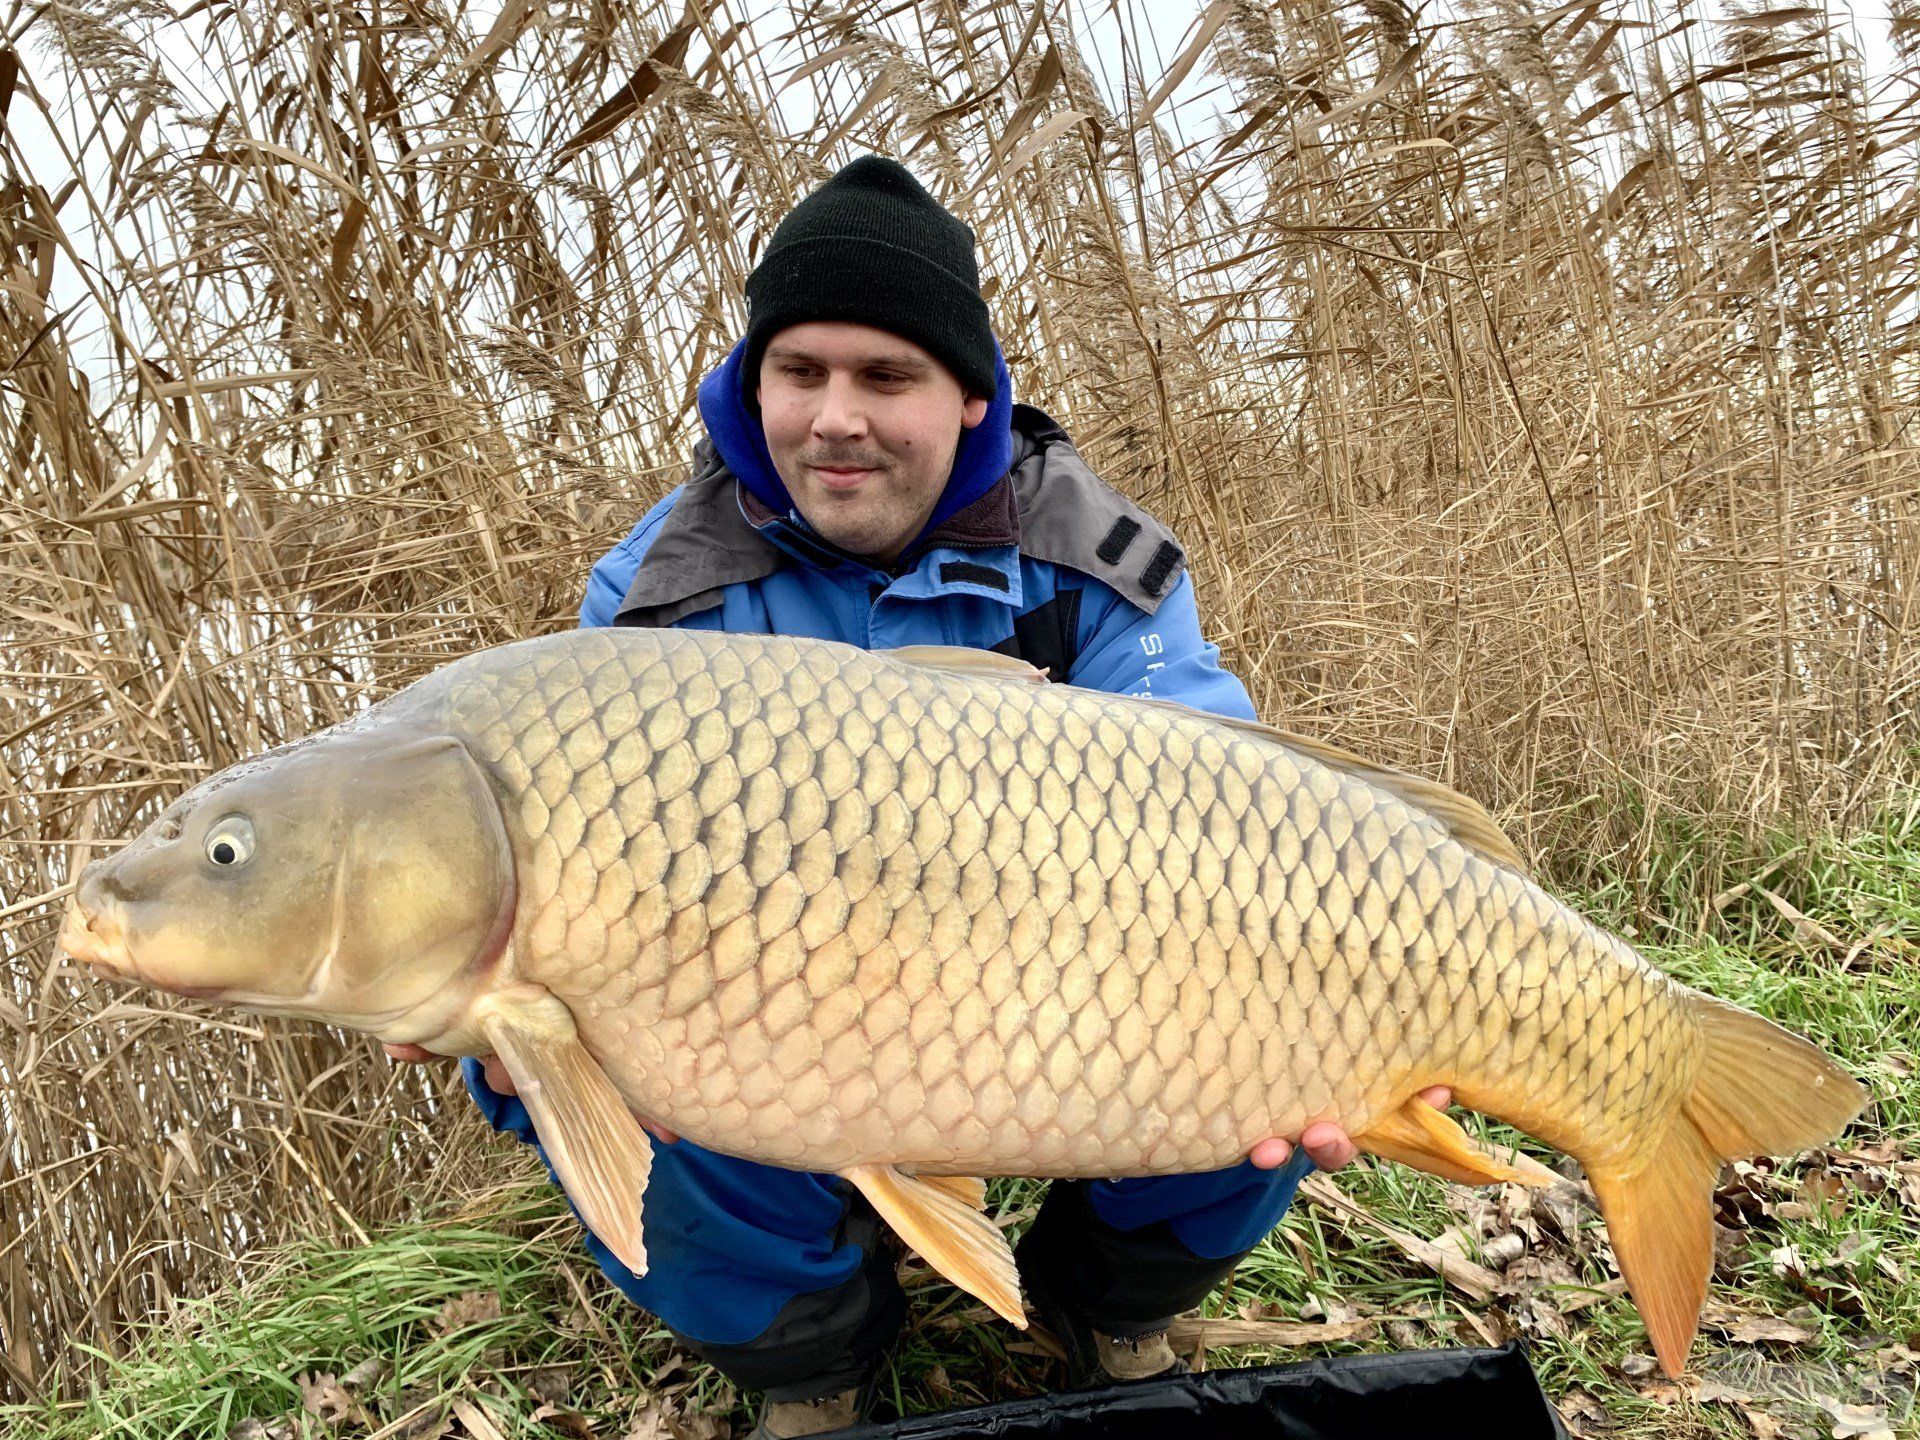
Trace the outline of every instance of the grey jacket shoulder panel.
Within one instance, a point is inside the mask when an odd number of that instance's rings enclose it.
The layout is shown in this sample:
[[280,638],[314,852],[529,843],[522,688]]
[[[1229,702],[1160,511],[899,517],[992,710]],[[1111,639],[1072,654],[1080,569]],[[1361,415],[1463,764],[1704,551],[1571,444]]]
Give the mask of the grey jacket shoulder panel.
[[729,584],[763,578],[779,568],[781,553],[751,525],[740,508],[736,479],[720,460],[709,439],[701,439],[694,450],[694,471],[652,540],[615,615],[615,624],[662,627],[718,603],[722,589]]
[[1169,528],[1097,476],[1085,463],[1063,428],[1034,406],[1014,405],[1016,452],[1011,472],[1019,513],[1022,551],[1032,557],[1068,567],[1101,580],[1148,614],[1154,614],[1186,565],[1186,555]]

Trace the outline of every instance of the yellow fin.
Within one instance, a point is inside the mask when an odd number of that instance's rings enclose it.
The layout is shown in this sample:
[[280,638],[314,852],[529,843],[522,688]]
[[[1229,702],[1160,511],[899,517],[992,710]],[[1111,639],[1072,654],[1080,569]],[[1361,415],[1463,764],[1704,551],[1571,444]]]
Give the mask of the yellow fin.
[[915,1179],[951,1194],[974,1210],[984,1210],[986,1205],[986,1185],[983,1179],[965,1176],[917,1175]]
[[874,1206],[882,1218],[938,1272],[1022,1330],[1027,1326],[1014,1259],[1001,1230],[973,1203],[971,1187],[963,1196],[961,1188],[981,1185],[964,1177],[909,1176],[889,1165],[863,1165],[842,1172]]
[[540,992],[485,997],[478,1005],[481,1027],[508,1070],[565,1191],[592,1232],[638,1277],[648,1271],[641,1209],[651,1167],[651,1142],[608,1077],[579,1039],[569,1010],[554,996]]
[[1693,997],[1704,1038],[1704,1060],[1691,1092],[1682,1103],[1687,1115],[1723,1160],[1763,1155],[1789,1155],[1832,1140],[1863,1108],[1866,1096],[1862,1086],[1810,1042],[1749,1011],[1702,994]]
[[1560,1178],[1554,1171],[1516,1150],[1511,1161],[1501,1159],[1474,1141],[1453,1119],[1417,1095],[1400,1108],[1352,1138],[1362,1150],[1462,1183],[1477,1184],[1512,1182],[1545,1188]]
[[1865,1104],[1864,1088],[1812,1044],[1755,1014],[1695,992],[1691,995],[1703,1056],[1690,1093],[1682,1100],[1657,1148],[1630,1173],[1602,1162],[1587,1167],[1621,1269],[1663,1369],[1671,1377],[1683,1371],[1713,1263],[1712,1194],[1723,1161],[1758,1154],[1787,1155],[1833,1140]]
[[1588,1166],[1588,1178],[1599,1201],[1615,1256],[1663,1370],[1672,1378],[1683,1373],[1713,1264],[1712,1195],[1721,1163],[1695,1127],[1680,1118],[1641,1169],[1628,1176],[1603,1165]]
[[1014,657],[983,649],[955,646],[918,645],[880,650],[872,653],[906,664],[969,676],[1023,681],[1040,684],[1048,682],[1047,672]]
[[1286,731],[1261,722],[1214,714],[1172,700],[1123,697],[1134,703],[1169,708],[1200,717],[1257,738],[1278,743],[1393,794],[1445,826],[1455,840],[1490,861],[1526,875],[1530,868],[1515,844],[1477,801],[1439,782],[1376,763],[1324,741]]

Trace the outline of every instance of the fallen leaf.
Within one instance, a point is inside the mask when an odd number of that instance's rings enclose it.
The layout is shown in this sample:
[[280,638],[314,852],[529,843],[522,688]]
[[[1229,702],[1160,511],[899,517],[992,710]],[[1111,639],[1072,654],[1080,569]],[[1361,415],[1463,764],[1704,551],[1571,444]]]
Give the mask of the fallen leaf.
[[1721,1403],[1744,1406],[1756,1398],[1752,1391],[1725,1374],[1711,1374],[1702,1378],[1696,1388],[1694,1398],[1700,1404]]
[[1895,1440],[1886,1407],[1848,1404],[1829,1397],[1815,1396],[1813,1400],[1833,1418],[1831,1433],[1835,1440]]
[[1728,1338],[1737,1343],[1755,1344],[1763,1342],[1795,1345],[1809,1343],[1818,1338],[1818,1330],[1778,1317],[1755,1315],[1747,1318],[1732,1328]]
[[528,1391],[541,1402],[556,1406],[563,1406],[568,1401],[574,1377],[574,1367],[567,1365],[554,1365],[536,1369],[528,1376],[526,1384]]
[[363,1360],[340,1377],[340,1384],[348,1389],[361,1390],[378,1383],[388,1373],[388,1363],[384,1358],[376,1356]]
[[1491,1237],[1482,1245],[1482,1261],[1491,1268],[1503,1269],[1524,1254],[1527,1248],[1527,1243],[1524,1237],[1516,1232]]
[[1588,1440],[1610,1434],[1615,1427],[1609,1414],[1597,1399],[1584,1390],[1573,1388],[1566,1392],[1555,1406],[1563,1422],[1576,1440]]
[[1658,1367],[1657,1360],[1653,1356],[1635,1353],[1625,1357],[1618,1363],[1621,1373],[1631,1378],[1643,1378],[1653,1375]]
[[1386,1322],[1386,1330],[1389,1337],[1398,1348],[1405,1350],[1421,1348],[1425,1339],[1422,1328],[1415,1322],[1402,1319],[1394,1319]]
[[397,1426],[385,1440],[439,1440],[450,1428],[445,1399],[432,1386],[413,1385],[403,1388],[398,1399],[399,1417],[392,1424]]
[[1507,1338],[1496,1319],[1490,1315],[1484,1315],[1470,1309],[1463,1309],[1458,1312],[1459,1327],[1480,1343],[1490,1348],[1503,1344]]
[[543,1424],[572,1440],[592,1440],[596,1433],[593,1423],[583,1415],[563,1408],[550,1402],[543,1402],[527,1417],[530,1422]]
[[488,1414],[472,1402],[461,1398],[451,1399],[451,1409],[467,1431],[472,1440],[507,1440]]
[[1920,1351],[1912,1347],[1920,1340],[1920,1336],[1912,1336],[1904,1343],[1897,1343],[1884,1346],[1872,1352],[1870,1357],[1876,1368],[1884,1372],[1905,1372],[1920,1367]]
[[468,1291],[445,1302],[436,1315],[433,1327],[442,1335],[473,1325],[487,1323],[500,1319],[501,1313],[500,1297],[495,1291]]
[[295,1377],[302,1394],[302,1408],[306,1413],[315,1417],[326,1427],[333,1428],[350,1420],[366,1424],[366,1417],[355,1399],[339,1382],[338,1378],[330,1372],[303,1372]]
[[1634,1385],[1635,1392],[1643,1399],[1654,1405],[1664,1408],[1678,1406],[1693,1396],[1690,1388],[1660,1376],[1656,1376]]
[[674,1440],[665,1413],[656,1407],[648,1406],[637,1415],[621,1440]]
[[1183,1353],[1198,1344],[1208,1347],[1247,1345],[1288,1347],[1348,1340],[1372,1334],[1376,1322],[1366,1319],[1305,1323],[1276,1320],[1256,1320],[1181,1318],[1173,1321],[1167,1331],[1170,1348]]
[[1826,1208],[1836,1215],[1845,1210],[1847,1185],[1845,1180],[1823,1166],[1816,1166],[1808,1169],[1802,1177],[1798,1192],[1800,1199],[1813,1206],[1816,1211]]
[[1528,1296],[1517,1309],[1517,1316],[1522,1328],[1529,1334],[1540,1338],[1565,1339],[1571,1334],[1571,1327],[1561,1310],[1541,1296]]
[[1835,1160],[1870,1166],[1885,1166],[1900,1158],[1898,1143],[1890,1138],[1861,1145],[1850,1150],[1829,1152]]
[[1750,1161],[1734,1161],[1727,1169],[1725,1180],[1714,1191],[1716,1218],[1722,1224],[1742,1228],[1758,1224],[1774,1213],[1771,1176]]
[[1898,1168],[1899,1180],[1899,1189],[1902,1203],[1915,1212],[1920,1212],[1920,1164],[1904,1164]]
[[1530,1192],[1529,1203],[1535,1217],[1549,1222],[1567,1242],[1576,1242],[1580,1234],[1583,1214],[1590,1212],[1589,1197],[1590,1193],[1584,1183],[1563,1180],[1543,1190],[1535,1189]]

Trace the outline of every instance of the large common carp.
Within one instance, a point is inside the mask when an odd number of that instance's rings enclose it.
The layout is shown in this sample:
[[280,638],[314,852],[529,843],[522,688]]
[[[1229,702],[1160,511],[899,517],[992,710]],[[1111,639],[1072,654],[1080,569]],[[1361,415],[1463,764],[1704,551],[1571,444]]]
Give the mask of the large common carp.
[[583,630],[497,647],[449,664],[349,722],[225,770],[178,799],[142,836],[83,873],[61,942],[72,956],[172,992],[341,1025],[446,1054],[498,1053],[513,1077],[558,1174],[592,1229],[638,1274],[650,1142],[629,1107],[710,1148],[779,1165],[844,1173],[931,1264],[1020,1324],[1019,1288],[1004,1238],[980,1211],[983,1175],[1118,1176],[1220,1169],[1262,1139],[1333,1119],[1371,1151],[1459,1179],[1538,1178],[1542,1167],[1490,1157],[1416,1093],[1433,1084],[1579,1158],[1599,1198],[1623,1272],[1665,1368],[1681,1369],[1712,1264],[1711,1188],[1724,1158],[1799,1150],[1834,1137],[1863,1104],[1860,1086],[1800,1037],[1673,981],[1530,881],[1514,848],[1476,804],[1445,788],[1265,726],[1041,680],[1027,665],[985,652],[935,649],[872,653],[829,641],[669,630]]

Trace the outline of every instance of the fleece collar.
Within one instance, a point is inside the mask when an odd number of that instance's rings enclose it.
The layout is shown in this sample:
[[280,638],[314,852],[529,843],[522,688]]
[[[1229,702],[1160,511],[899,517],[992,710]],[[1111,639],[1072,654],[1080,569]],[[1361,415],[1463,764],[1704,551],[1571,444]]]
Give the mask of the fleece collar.
[[[749,493],[776,516],[795,514],[793,500],[772,464],[761,420],[744,404],[742,358],[746,343],[743,338],[716,369],[705,376],[698,389],[698,405],[702,420],[720,458]],[[994,345],[996,391],[981,424],[962,432],[947,485],[925,526],[908,549],[952,516],[982,498],[1008,471],[1013,460],[1012,384],[997,338]]]

